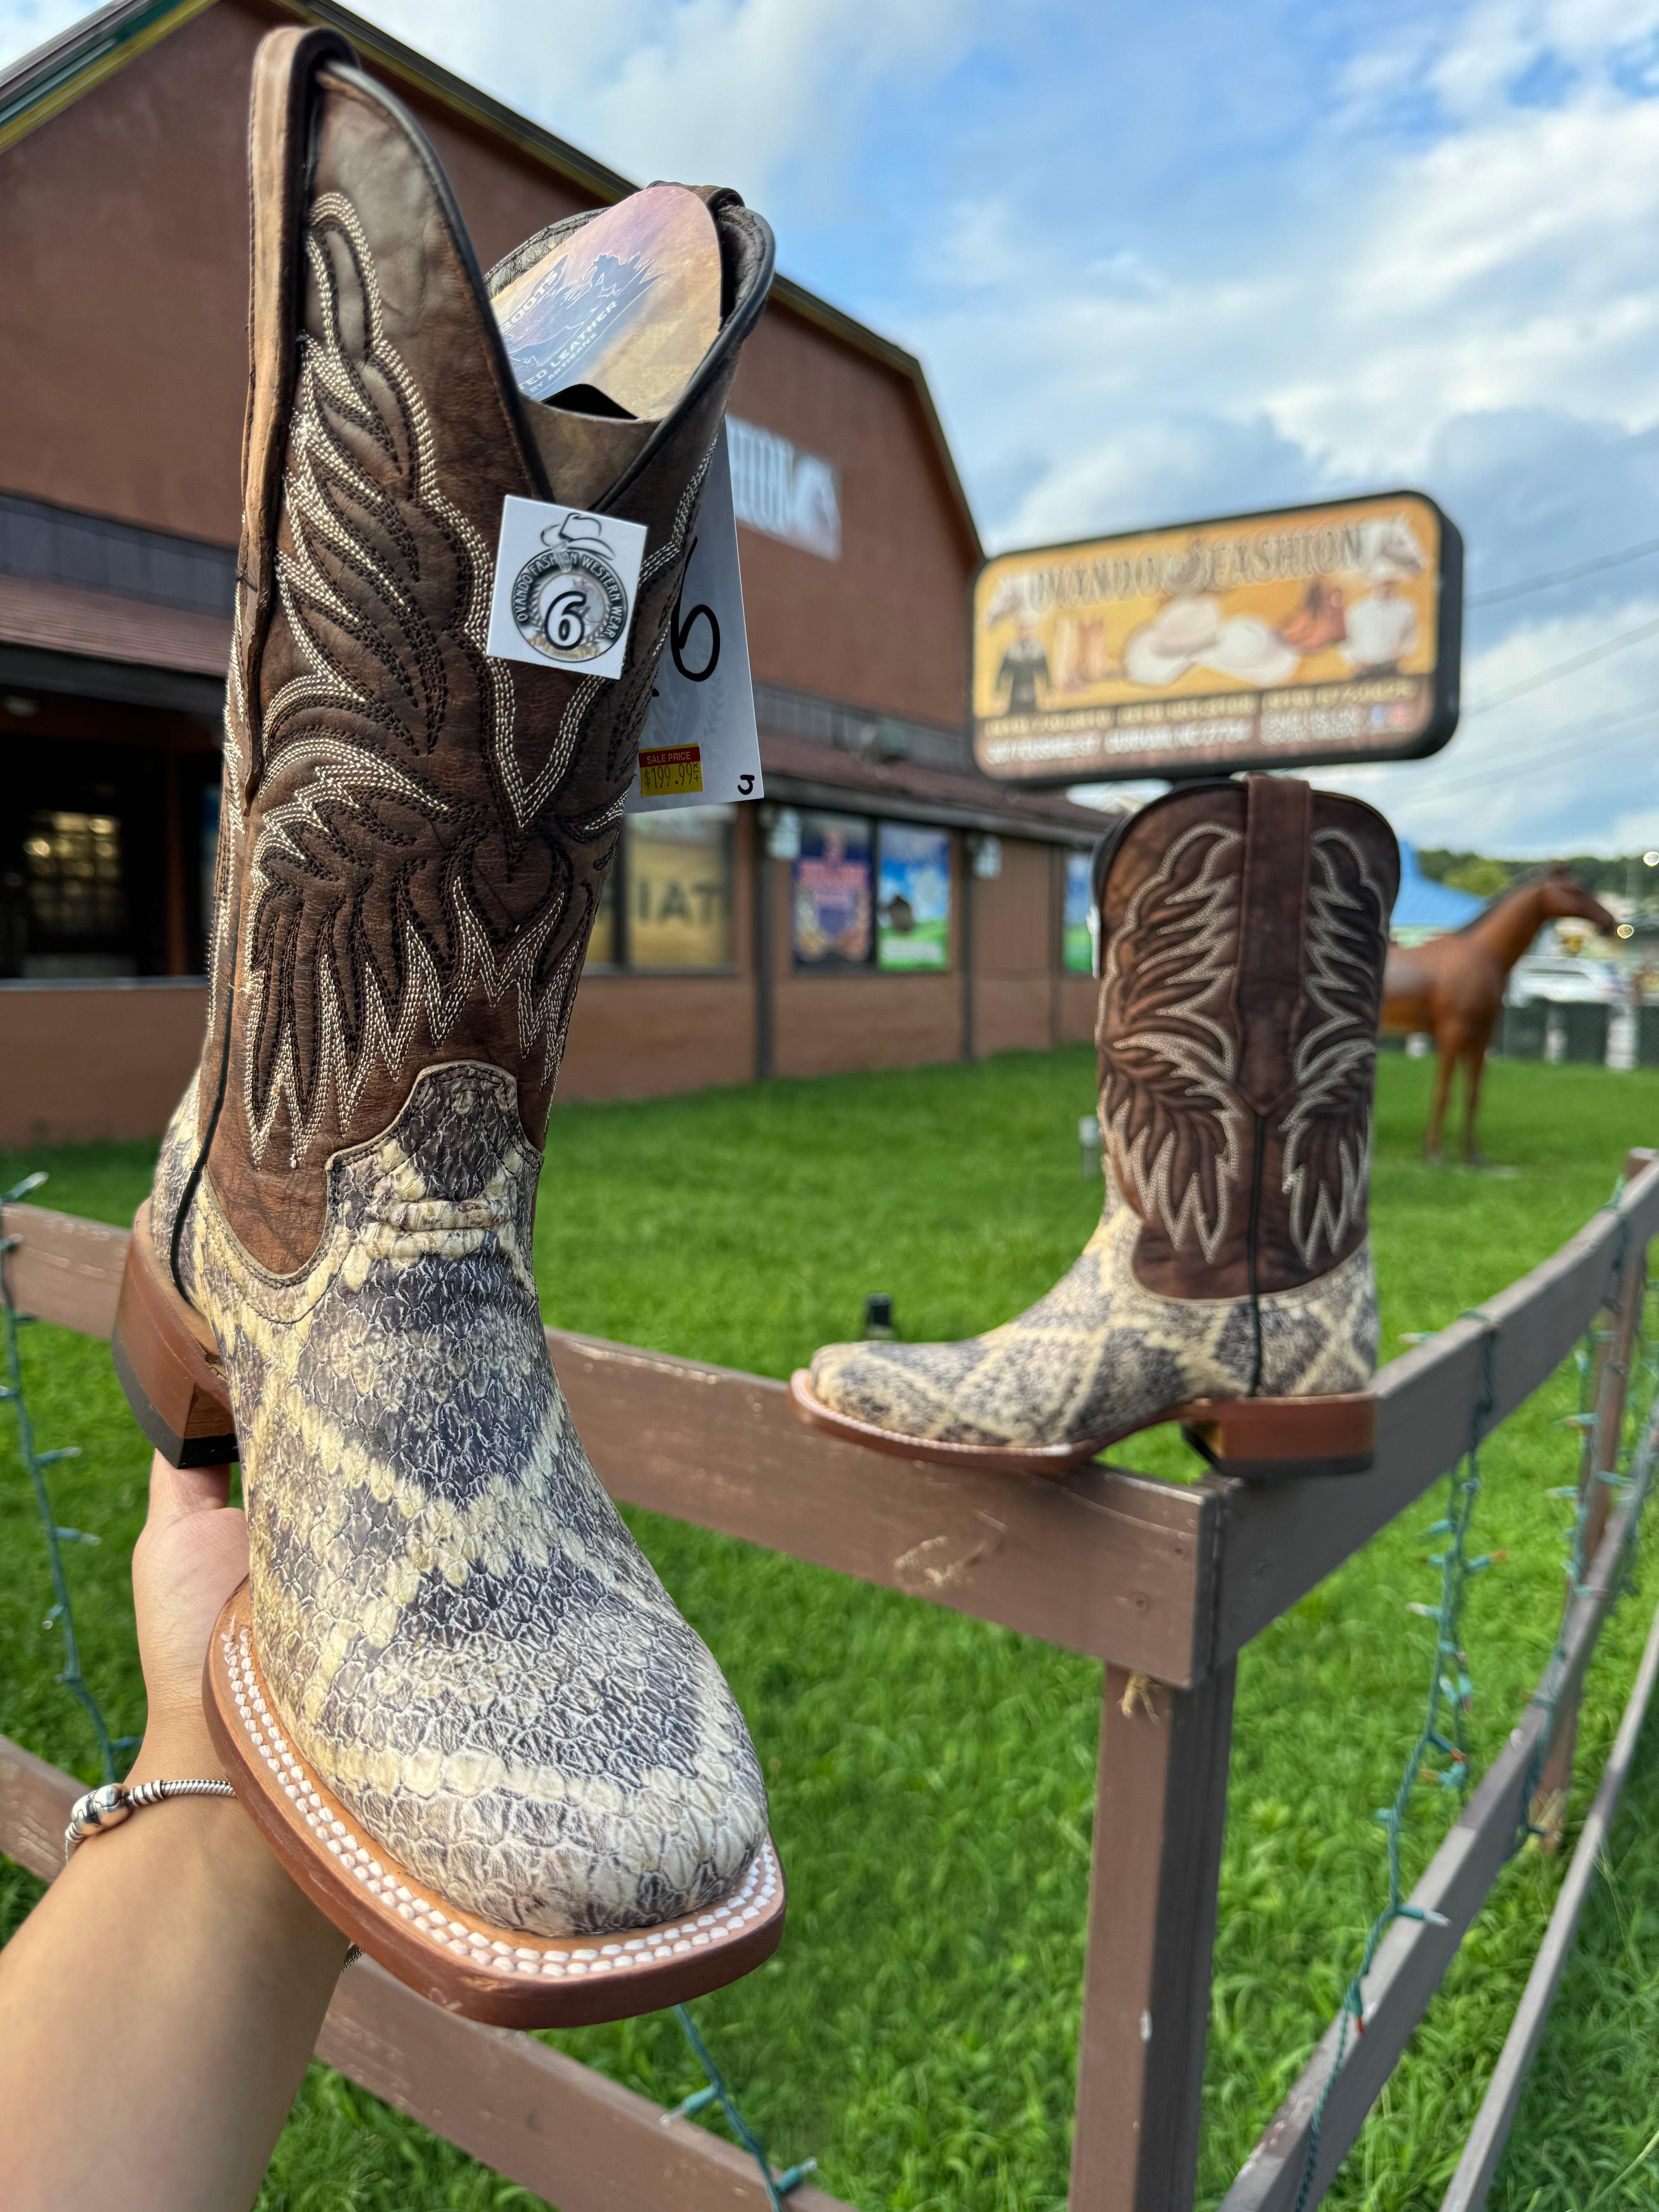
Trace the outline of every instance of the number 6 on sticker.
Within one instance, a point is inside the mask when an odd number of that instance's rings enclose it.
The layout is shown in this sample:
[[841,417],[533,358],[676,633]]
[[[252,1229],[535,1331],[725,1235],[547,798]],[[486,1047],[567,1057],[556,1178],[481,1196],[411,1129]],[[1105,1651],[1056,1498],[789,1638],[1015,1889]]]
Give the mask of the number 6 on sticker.
[[622,673],[645,540],[643,526],[610,516],[508,496],[505,499],[492,594],[488,652],[496,658],[561,667],[582,675],[613,678]]

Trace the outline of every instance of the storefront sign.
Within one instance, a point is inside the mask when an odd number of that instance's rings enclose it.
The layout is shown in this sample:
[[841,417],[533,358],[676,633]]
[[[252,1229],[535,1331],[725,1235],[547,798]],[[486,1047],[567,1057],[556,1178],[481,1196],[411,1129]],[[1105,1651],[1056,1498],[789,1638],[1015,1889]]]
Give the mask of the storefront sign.
[[950,965],[951,858],[949,833],[944,830],[883,823],[878,830],[878,964],[887,970],[943,969]]
[[972,698],[975,754],[981,769],[1000,779],[1045,785],[1421,757],[1443,747],[1457,725],[1462,617],[1462,539],[1455,527],[1425,495],[1402,492],[999,556],[985,563],[974,583]]
[[733,416],[727,416],[736,518],[746,526],[830,561],[840,558],[841,536],[837,472],[831,462],[795,447],[790,440]]

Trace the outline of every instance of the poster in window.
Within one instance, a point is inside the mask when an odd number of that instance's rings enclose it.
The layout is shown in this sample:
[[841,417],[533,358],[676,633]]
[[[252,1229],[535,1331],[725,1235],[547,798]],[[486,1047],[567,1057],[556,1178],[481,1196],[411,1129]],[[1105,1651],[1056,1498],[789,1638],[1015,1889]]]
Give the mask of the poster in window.
[[866,964],[873,947],[873,911],[871,823],[860,817],[804,810],[800,817],[800,850],[792,865],[792,928],[794,961],[798,966],[821,968]]
[[716,969],[729,967],[732,958],[732,824],[736,809],[726,804],[628,817],[627,824],[628,964],[635,969]]
[[1091,974],[1093,969],[1093,940],[1091,855],[1072,852],[1066,855],[1062,930],[1062,966],[1067,973]]
[[951,879],[949,834],[943,830],[884,823],[878,832],[878,960],[883,969],[942,969],[949,966]]

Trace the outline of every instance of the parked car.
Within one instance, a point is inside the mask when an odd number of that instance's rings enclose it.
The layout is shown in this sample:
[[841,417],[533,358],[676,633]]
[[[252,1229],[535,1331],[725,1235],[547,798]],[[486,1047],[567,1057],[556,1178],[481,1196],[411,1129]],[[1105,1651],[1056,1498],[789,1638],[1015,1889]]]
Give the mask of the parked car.
[[1559,1004],[1595,1004],[1613,1007],[1624,1004],[1626,994],[1616,973],[1605,964],[1587,958],[1562,955],[1553,955],[1522,960],[1510,973],[1505,994],[1505,1004],[1522,1007],[1540,1001]]

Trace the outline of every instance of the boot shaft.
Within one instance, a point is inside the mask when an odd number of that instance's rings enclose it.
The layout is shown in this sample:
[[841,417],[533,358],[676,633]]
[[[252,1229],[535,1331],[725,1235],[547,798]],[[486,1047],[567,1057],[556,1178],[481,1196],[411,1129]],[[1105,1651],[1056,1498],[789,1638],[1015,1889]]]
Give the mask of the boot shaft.
[[[539,1145],[588,937],[620,831],[621,809],[741,343],[763,306],[771,269],[770,232],[730,192],[707,196],[720,244],[725,295],[721,331],[679,403],[660,424],[568,416],[520,394],[453,197],[419,128],[331,31],[278,31],[256,61],[251,158],[254,242],[242,541],[228,705],[210,1026],[200,1087],[198,1160],[251,1255],[278,1273],[301,1265],[323,1233],[329,1156],[391,1126],[422,1069],[441,1061],[485,1060],[514,1075],[525,1133]],[[623,675],[612,681],[490,659],[485,649],[496,541],[506,495],[610,512],[647,526],[646,550]],[[497,289],[546,233],[492,275]]]
[[1131,817],[1097,865],[1102,975],[1097,1034],[1101,1123],[1113,1185],[1140,1220],[1133,1272],[1146,1289],[1184,1298],[1252,1297],[1308,1284],[1355,1251],[1365,1237],[1376,1034],[1389,915],[1399,883],[1398,847],[1386,821],[1364,804],[1284,777],[1256,776],[1174,791]]

